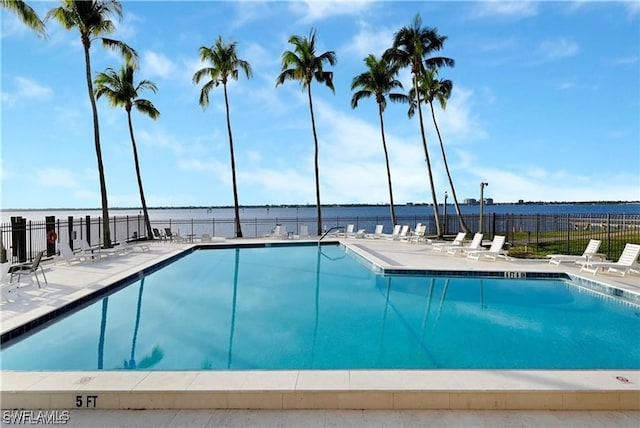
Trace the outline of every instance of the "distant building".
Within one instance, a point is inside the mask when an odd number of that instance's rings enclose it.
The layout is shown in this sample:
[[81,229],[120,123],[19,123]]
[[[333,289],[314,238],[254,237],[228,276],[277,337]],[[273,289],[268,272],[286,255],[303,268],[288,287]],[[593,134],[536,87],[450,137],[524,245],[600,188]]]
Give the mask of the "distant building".
[[467,198],[465,199],[464,199],[463,203],[469,205],[476,205],[480,203],[474,198]]
[[493,198],[485,198],[484,201],[485,199],[485,204],[488,205],[493,205],[494,203]]

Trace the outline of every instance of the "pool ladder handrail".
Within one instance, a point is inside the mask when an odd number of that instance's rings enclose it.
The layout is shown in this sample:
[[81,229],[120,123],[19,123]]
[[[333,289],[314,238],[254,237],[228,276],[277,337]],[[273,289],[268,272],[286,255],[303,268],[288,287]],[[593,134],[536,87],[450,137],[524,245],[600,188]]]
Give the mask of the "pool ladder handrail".
[[336,227],[332,227],[325,231],[322,236],[318,239],[318,246],[320,246],[320,241],[321,243],[322,239],[326,237],[331,231],[335,230],[344,229],[344,227],[342,226],[334,226]]

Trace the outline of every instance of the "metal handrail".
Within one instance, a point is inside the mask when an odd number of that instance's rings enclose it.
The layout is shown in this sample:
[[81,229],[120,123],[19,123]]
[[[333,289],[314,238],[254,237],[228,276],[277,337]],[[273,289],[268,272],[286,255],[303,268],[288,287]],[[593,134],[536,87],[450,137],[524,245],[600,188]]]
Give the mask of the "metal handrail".
[[325,237],[333,230],[345,229],[344,228],[343,226],[336,226],[330,228],[326,231],[324,233],[318,240],[318,246],[320,246],[320,243],[324,237]]

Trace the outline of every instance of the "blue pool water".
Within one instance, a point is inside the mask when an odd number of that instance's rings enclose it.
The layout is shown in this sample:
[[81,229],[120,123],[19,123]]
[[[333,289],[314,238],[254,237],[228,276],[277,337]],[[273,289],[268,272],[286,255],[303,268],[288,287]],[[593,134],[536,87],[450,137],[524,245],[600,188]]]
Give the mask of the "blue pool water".
[[378,274],[342,246],[287,247],[198,250],[1,351],[0,365],[3,370],[97,370],[143,369],[147,370],[344,369],[640,369],[640,307],[592,293],[562,280],[507,279]]

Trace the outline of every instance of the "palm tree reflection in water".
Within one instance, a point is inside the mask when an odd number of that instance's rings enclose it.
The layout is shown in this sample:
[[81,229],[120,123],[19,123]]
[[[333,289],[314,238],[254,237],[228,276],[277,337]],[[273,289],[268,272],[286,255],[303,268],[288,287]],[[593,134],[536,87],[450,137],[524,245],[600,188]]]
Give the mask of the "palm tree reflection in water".
[[145,356],[137,363],[135,359],[135,350],[137,341],[137,337],[140,323],[142,303],[142,298],[145,278],[142,278],[140,282],[135,324],[130,357],[129,361],[125,360],[123,365],[125,369],[144,369],[152,367],[162,360],[164,353],[158,345],[154,346],[150,354]]
[[240,249],[236,247],[235,252],[235,258],[233,290],[232,311],[228,351],[228,355],[227,368],[230,369],[231,367],[232,356],[233,342],[235,327],[235,321],[237,301],[237,288],[239,272],[239,259]]

